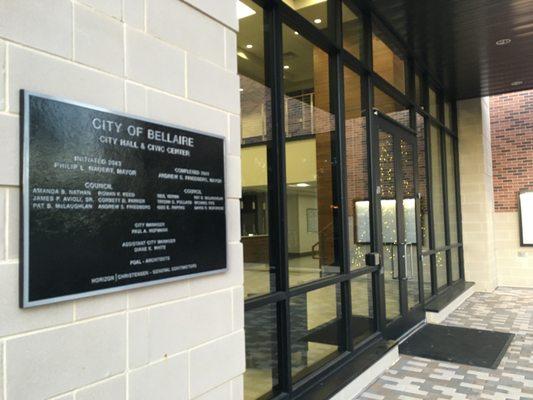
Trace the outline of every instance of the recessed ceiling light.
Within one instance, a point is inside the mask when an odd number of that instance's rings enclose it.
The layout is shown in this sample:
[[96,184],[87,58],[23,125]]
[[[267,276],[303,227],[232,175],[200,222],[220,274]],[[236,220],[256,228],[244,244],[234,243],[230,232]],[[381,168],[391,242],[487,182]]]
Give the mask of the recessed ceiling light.
[[511,83],[511,86],[519,86],[523,84],[523,81],[517,80],[519,81],[515,81]]
[[247,44],[245,47],[248,49],[252,49],[253,47],[253,45],[251,44]]
[[312,21],[316,24],[318,24],[322,23],[322,20],[320,18],[317,18]]
[[290,66],[289,65],[285,65],[282,67],[286,70],[290,69]]
[[310,187],[310,184],[306,183],[298,183],[294,186],[302,188],[309,187]]
[[252,8],[240,1],[237,1],[237,16],[239,20],[246,17],[256,14],[256,11],[252,9]]
[[244,59],[248,60],[248,56],[243,52],[242,51],[238,51],[237,54],[240,57]]
[[239,92],[243,92],[245,90],[243,88],[239,88]]
[[507,45],[511,43],[511,39],[507,38],[505,38],[503,39],[497,40],[496,43],[497,46],[502,46]]
[[299,34],[299,32],[298,31],[294,31],[294,33],[297,37]]

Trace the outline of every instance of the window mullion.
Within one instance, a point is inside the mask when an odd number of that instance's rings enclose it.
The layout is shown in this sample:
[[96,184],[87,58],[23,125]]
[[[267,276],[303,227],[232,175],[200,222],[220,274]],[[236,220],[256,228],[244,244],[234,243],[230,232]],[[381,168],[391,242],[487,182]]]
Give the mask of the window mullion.
[[[271,3],[269,7],[265,9],[265,22],[266,72],[269,85],[271,89],[271,100],[272,139],[268,154],[269,202],[270,206],[269,213],[271,232],[269,244],[271,268],[276,268],[276,282],[278,291],[288,293],[289,287],[287,238],[287,220],[285,184],[285,151],[284,108],[282,50],[282,25],[279,4]],[[290,393],[292,389],[291,366],[290,317],[289,298],[285,295],[285,300],[280,301],[277,306],[278,348],[278,375],[280,391]]]

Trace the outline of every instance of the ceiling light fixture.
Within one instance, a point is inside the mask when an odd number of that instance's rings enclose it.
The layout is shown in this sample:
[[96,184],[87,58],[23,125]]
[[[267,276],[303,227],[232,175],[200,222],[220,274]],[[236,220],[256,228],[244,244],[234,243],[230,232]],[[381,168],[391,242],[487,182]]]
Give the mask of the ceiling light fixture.
[[282,67],[286,70],[290,69],[290,66],[289,65],[285,65]]
[[240,57],[244,59],[248,60],[248,56],[243,52],[242,51],[238,51],[237,54]]
[[298,31],[294,31],[294,33],[297,37],[299,34],[299,32]]
[[301,188],[310,187],[311,185],[307,183],[298,183],[294,186]]
[[251,44],[247,44],[245,47],[248,49],[252,49],[253,47],[253,45]]
[[243,92],[245,90],[243,88],[239,88],[239,92]]
[[503,39],[497,40],[496,43],[497,46],[502,46],[507,45],[511,43],[511,39],[507,38],[505,38]]
[[252,9],[252,8],[240,1],[237,1],[237,16],[239,20],[246,17],[256,14],[256,11]]
[[523,81],[517,80],[519,81],[515,81],[511,83],[511,86],[519,86],[523,84]]
[[317,18],[312,21],[316,24],[318,24],[322,23],[322,20],[320,18]]

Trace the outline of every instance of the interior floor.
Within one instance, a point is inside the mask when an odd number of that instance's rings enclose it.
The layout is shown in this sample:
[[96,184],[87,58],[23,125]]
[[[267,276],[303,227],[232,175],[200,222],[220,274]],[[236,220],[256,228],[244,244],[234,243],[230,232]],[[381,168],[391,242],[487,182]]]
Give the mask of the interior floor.
[[[336,353],[338,348],[337,344],[340,304],[340,286],[332,285],[300,295],[292,297],[290,301],[291,313],[292,370],[294,379],[308,368],[316,366]],[[276,345],[275,332],[276,320],[275,307],[260,307],[246,313],[246,343],[247,367],[245,377],[245,399],[253,399],[259,397],[270,389],[276,378]],[[351,280],[352,311],[352,328],[354,344],[359,342],[374,332],[372,278],[369,273]],[[315,280],[336,272],[329,267],[320,268],[319,261],[307,255],[299,257],[291,257],[289,271],[291,284],[295,285]],[[268,265],[260,263],[245,263],[245,296],[267,293],[273,284]],[[391,268],[386,268],[386,304],[387,310],[399,310],[399,283],[397,275]],[[409,300],[418,297],[418,281],[416,276],[411,276],[407,283]],[[415,305],[415,301],[410,301],[411,306]]]

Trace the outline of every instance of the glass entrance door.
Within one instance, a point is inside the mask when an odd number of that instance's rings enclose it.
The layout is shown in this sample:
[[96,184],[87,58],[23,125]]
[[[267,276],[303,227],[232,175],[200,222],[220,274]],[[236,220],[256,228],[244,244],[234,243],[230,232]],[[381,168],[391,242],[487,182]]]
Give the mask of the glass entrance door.
[[416,177],[417,165],[417,143],[415,134],[378,113],[375,117],[374,140],[374,169],[376,176],[374,183],[378,221],[378,245],[381,255],[381,291],[380,296],[383,319],[384,335],[388,338],[398,338],[424,318],[420,295],[422,273],[420,272],[418,239],[420,236],[418,214],[417,181]]

